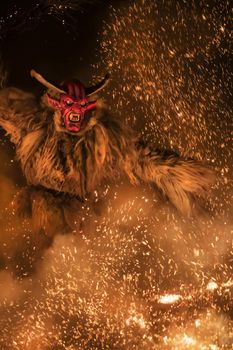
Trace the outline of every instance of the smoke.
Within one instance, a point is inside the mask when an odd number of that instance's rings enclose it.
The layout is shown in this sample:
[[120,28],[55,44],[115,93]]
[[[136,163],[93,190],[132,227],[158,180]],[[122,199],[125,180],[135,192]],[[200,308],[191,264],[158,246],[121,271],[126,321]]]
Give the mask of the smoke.
[[[1,275],[2,290],[0,303],[1,307],[1,345],[3,349],[47,349],[87,349],[94,348],[129,349],[134,347],[149,349],[170,349],[181,342],[184,350],[192,340],[196,344],[211,344],[230,343],[230,320],[218,314],[208,317],[208,312],[214,313],[213,306],[220,310],[231,310],[231,290],[233,283],[229,278],[230,266],[225,265],[223,261],[229,247],[229,226],[226,230],[225,236],[213,243],[213,231],[219,234],[213,222],[211,227],[212,233],[206,236],[207,231],[202,225],[198,228],[194,223],[178,218],[175,212],[167,206],[162,205],[152,193],[144,188],[136,189],[123,186],[123,188],[110,188],[106,197],[106,207],[97,221],[88,210],[88,203],[82,213],[89,225],[84,224],[81,232],[67,235],[56,235],[51,247],[45,251],[37,261],[37,271],[25,278],[16,278],[12,274],[12,270]],[[205,329],[213,327],[204,341]],[[201,324],[197,334],[195,324]],[[226,336],[222,336],[224,329]],[[170,296],[175,293],[177,297]]]

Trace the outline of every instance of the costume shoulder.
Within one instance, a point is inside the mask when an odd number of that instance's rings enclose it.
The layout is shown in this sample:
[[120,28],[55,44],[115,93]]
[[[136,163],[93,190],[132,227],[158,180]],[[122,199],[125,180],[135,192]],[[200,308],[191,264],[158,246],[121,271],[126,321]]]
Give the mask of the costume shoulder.
[[0,125],[6,132],[10,137],[11,141],[16,144],[20,142],[22,136],[22,132],[25,132],[28,128],[31,119],[34,114],[36,114],[40,107],[34,95],[14,87],[10,87],[0,90]]

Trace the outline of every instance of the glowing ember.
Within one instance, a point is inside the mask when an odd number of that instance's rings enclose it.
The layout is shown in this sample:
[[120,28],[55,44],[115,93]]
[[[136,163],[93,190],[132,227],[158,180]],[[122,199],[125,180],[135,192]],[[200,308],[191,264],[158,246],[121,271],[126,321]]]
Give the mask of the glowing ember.
[[185,345],[189,345],[189,346],[191,345],[195,345],[197,342],[195,339],[185,334],[184,335],[182,339],[183,344]]
[[125,323],[126,321],[126,325],[135,324],[139,325],[139,327],[144,328],[146,327],[145,320],[144,321],[143,317],[131,316],[133,317],[131,317],[127,319],[126,319]]
[[210,281],[207,285],[206,289],[209,290],[214,290],[218,288],[218,284],[214,281]]
[[161,296],[158,300],[159,303],[166,304],[171,304],[176,302],[182,298],[181,295],[175,294],[168,294]]

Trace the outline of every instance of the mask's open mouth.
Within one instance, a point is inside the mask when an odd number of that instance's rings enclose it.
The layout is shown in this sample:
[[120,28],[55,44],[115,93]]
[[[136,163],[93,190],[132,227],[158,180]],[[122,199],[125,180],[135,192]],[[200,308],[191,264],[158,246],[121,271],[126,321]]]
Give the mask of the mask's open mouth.
[[73,113],[71,112],[67,117],[66,115],[64,122],[65,122],[65,126],[67,130],[72,132],[76,132],[80,131],[81,125],[82,117],[80,113]]
[[69,121],[72,123],[80,122],[81,118],[81,114],[70,113],[69,116]]

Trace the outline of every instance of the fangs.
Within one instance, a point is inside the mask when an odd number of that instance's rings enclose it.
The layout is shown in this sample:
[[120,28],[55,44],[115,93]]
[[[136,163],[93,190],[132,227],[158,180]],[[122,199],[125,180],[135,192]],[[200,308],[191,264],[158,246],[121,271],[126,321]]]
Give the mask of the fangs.
[[69,119],[71,122],[79,122],[80,120],[80,114],[70,114]]

